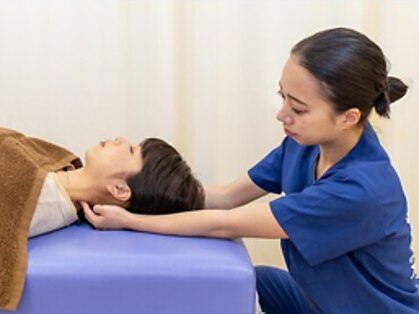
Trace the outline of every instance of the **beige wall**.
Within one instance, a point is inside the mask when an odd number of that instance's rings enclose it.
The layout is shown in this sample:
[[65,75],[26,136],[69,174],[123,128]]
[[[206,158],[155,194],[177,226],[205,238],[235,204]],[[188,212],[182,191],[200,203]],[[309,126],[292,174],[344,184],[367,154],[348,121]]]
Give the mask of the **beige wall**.
[[[392,64],[391,74],[405,78],[412,85],[409,95],[394,106],[392,121],[377,121],[381,137],[399,172],[407,193],[415,239],[414,250],[419,253],[419,192],[419,167],[415,166],[419,155],[419,142],[415,137],[418,132],[419,94],[417,89],[419,45],[419,27],[416,16],[419,9],[419,1],[397,0],[368,1],[300,0],[87,0],[0,0],[0,124],[57,142],[80,154],[91,144],[101,139],[121,134],[137,140],[147,136],[160,136],[174,143],[193,166],[198,176],[206,183],[224,183],[241,174],[281,140],[283,135],[274,117],[279,104],[276,92],[280,70],[287,57],[290,47],[298,40],[320,29],[337,26],[348,26],[367,33],[382,46]],[[252,240],[247,242],[256,263],[274,263],[279,257],[276,243]]]

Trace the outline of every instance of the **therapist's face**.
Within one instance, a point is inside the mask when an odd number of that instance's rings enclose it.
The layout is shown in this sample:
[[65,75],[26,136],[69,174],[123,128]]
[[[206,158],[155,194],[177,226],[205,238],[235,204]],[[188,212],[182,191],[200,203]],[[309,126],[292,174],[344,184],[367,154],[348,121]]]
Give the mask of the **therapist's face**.
[[282,105],[277,114],[277,119],[282,122],[285,134],[291,137],[300,144],[307,145],[326,145],[338,140],[342,133],[342,123],[344,118],[344,114],[339,114],[334,111],[331,103],[325,98],[321,84],[311,73],[299,64],[296,56],[291,55],[284,67],[279,84],[279,94],[282,98]]

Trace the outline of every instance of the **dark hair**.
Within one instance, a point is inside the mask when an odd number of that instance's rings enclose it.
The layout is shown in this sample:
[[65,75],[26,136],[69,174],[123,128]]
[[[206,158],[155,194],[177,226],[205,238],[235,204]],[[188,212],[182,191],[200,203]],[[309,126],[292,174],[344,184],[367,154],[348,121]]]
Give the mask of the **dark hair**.
[[201,184],[193,175],[190,168],[183,159],[176,149],[161,139],[153,138],[148,138],[141,143],[142,169],[134,175],[128,178],[127,182],[132,191],[132,196],[127,210],[135,213],[150,214],[166,214],[203,208],[205,195],[204,190]]
[[374,107],[378,115],[389,118],[390,110],[390,104],[405,95],[407,87],[400,79],[393,77],[388,77],[387,61],[380,47],[364,35],[354,30],[345,28],[335,28],[319,32],[299,42],[292,48],[291,53],[299,59],[299,64],[305,68],[316,78],[320,81],[327,99],[333,103],[335,111],[340,113],[355,107],[361,111],[361,122],[365,121]]

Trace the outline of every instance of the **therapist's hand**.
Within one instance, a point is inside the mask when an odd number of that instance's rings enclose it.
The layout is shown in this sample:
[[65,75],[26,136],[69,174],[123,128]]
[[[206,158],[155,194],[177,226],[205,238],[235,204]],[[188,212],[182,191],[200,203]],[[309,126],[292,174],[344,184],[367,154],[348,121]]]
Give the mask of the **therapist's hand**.
[[131,218],[132,214],[123,208],[118,206],[112,205],[96,205],[91,208],[87,202],[81,202],[82,207],[86,218],[92,225],[98,229],[121,229],[128,228],[129,222]]

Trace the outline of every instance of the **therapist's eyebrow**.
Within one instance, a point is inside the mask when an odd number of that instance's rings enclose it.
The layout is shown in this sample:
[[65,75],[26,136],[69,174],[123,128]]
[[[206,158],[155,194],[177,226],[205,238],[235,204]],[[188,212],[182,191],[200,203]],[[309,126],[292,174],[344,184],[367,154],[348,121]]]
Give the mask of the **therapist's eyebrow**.
[[[306,106],[308,106],[308,104],[293,96],[289,94],[286,94],[287,96],[293,100],[293,101],[298,103],[299,104]],[[278,82],[279,88],[279,92],[283,93],[282,92],[282,87],[281,82]]]

